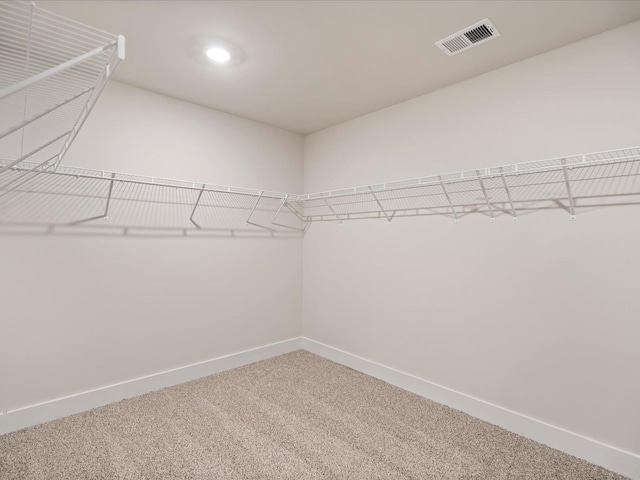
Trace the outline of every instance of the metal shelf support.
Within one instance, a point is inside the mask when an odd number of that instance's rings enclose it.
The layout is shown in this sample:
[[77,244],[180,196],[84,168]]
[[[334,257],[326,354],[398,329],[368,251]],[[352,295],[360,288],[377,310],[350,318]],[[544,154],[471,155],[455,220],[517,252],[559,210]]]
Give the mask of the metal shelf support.
[[289,195],[287,193],[283,199],[280,204],[274,216],[271,221],[271,224],[275,224],[275,221],[280,213],[282,209],[285,205],[287,201]]
[[479,170],[476,171],[478,178],[483,195],[490,214],[490,221],[494,224],[495,220],[493,209],[489,200],[483,180]]
[[107,200],[103,217],[106,220],[108,220],[108,216],[109,210],[115,179],[115,173],[112,173],[111,178],[109,185]]
[[203,184],[201,189],[200,190],[190,216],[189,221],[189,222],[195,226],[199,229],[201,228],[198,223],[195,222],[193,218],[197,208],[203,195],[204,190],[207,184]]
[[454,220],[455,223],[459,223],[459,220],[456,212],[448,192],[445,187],[445,185],[443,181],[441,175],[439,178],[441,186],[448,203],[452,213]]
[[[342,220],[335,211],[332,206],[328,203],[326,199],[323,199],[324,202],[336,218],[338,221],[341,226],[343,224]],[[375,199],[375,196],[374,197]]]
[[387,222],[391,222],[392,219],[383,208],[381,203],[373,191],[371,187],[369,187],[369,190],[371,194],[376,202],[387,221]]
[[265,191],[260,191],[254,204],[246,220],[245,224],[248,225],[250,224],[254,225],[258,225],[251,222],[250,221],[250,220],[258,205],[261,199],[264,192]]
[[88,97],[81,113],[68,136],[60,152],[60,154],[55,164],[54,169],[57,168],[77,134],[84,124],[111,77],[119,64],[117,61],[112,69],[111,67],[111,63],[117,56],[119,51],[116,47],[113,51],[108,62],[104,66],[100,76],[99,76],[97,81],[98,87],[94,87],[92,92]]
[[499,167],[500,174],[507,197],[509,201],[512,213],[513,221],[513,222],[517,222],[518,220],[517,214],[513,201],[510,190],[507,183],[504,173],[503,168]]
[[570,220],[574,221],[576,220],[575,205],[570,183],[566,163],[566,159],[562,158],[561,162],[563,166],[562,169],[566,187],[568,196],[570,212]]

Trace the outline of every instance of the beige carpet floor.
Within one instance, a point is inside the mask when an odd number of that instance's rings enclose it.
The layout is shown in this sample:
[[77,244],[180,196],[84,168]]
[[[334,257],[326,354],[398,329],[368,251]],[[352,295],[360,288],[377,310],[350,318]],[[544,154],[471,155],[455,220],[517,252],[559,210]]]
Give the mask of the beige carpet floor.
[[1,480],[186,479],[439,479],[571,479],[582,480],[623,479],[619,475],[557,451],[309,353],[300,351],[131,399],[0,437],[0,476]]

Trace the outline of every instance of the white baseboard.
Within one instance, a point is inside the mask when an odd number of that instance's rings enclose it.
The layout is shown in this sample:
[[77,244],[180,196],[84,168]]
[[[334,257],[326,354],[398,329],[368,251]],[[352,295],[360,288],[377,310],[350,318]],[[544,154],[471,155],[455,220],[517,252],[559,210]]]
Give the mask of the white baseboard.
[[75,414],[122,400],[217,373],[301,349],[299,337],[248,350],[154,374],[56,399],[10,411],[0,414],[0,435]]
[[158,373],[6,412],[0,415],[0,435],[88,410],[129,398],[291,352],[302,348],[308,351],[437,402],[462,411],[470,415],[559,450],[583,459],[635,480],[640,480],[640,456],[543,422],[465,394],[453,390],[304,337],[299,337]]
[[408,391],[464,412],[470,415],[558,450],[583,459],[635,480],[640,480],[640,456],[597,441],[473,397],[349,353],[307,338],[301,337],[301,348],[322,357],[379,379]]

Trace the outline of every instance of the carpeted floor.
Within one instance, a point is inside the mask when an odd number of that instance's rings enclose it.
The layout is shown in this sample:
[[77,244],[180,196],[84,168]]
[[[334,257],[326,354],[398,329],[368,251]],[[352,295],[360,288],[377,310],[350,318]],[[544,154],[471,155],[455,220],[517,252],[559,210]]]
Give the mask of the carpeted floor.
[[618,475],[557,451],[309,353],[300,351],[180,385],[0,437],[0,476],[1,480],[188,479],[226,480],[237,479],[519,479],[623,479]]

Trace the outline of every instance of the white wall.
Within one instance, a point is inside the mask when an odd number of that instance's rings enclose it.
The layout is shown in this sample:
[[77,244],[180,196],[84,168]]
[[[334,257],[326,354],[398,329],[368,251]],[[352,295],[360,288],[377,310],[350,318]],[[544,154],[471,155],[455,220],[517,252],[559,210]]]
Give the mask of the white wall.
[[[301,306],[302,244],[301,238],[151,238],[38,235],[0,235],[1,266],[0,271],[0,411],[9,410],[298,336],[300,332]],[[302,189],[302,136],[114,82],[110,84],[66,157],[67,165],[198,181],[296,192]]]
[[[640,297],[638,293],[640,209],[628,206],[579,213],[577,222],[570,222],[566,212],[559,210],[522,216],[516,225],[506,215],[491,225],[484,216],[466,217],[457,225],[445,217],[395,219],[392,223],[372,220],[312,225],[304,240],[303,335],[310,338],[631,452],[640,453],[640,385],[638,374],[640,370]],[[640,61],[640,21],[305,137],[305,193],[384,181],[640,144]]]
[[[379,220],[313,225],[304,240],[304,277],[302,273],[302,241],[292,238],[157,238],[0,235],[0,412],[300,335],[304,299],[303,335],[624,449],[639,453],[640,396],[638,339],[640,335],[638,284],[640,231],[635,206],[582,212],[575,223],[562,210],[523,216],[517,225],[501,217],[495,225],[480,217],[467,217],[457,226],[448,218],[396,219],[389,227]],[[304,144],[305,192],[638,144],[640,22],[627,26],[306,137]],[[112,82],[64,161],[76,166],[292,192],[302,191],[303,139],[297,135],[128,86]]]

